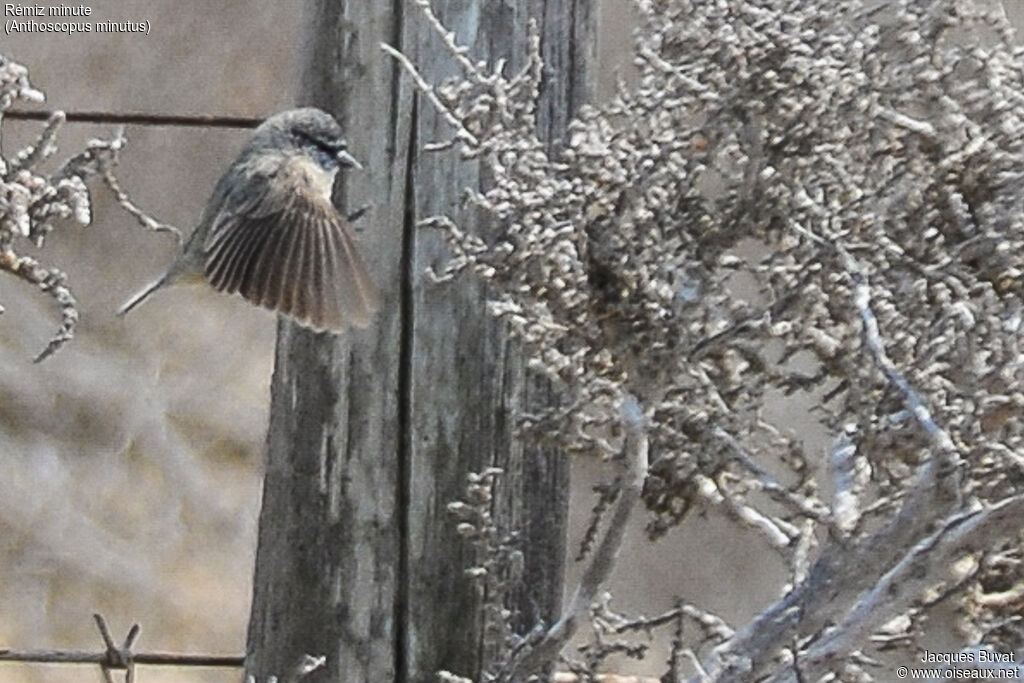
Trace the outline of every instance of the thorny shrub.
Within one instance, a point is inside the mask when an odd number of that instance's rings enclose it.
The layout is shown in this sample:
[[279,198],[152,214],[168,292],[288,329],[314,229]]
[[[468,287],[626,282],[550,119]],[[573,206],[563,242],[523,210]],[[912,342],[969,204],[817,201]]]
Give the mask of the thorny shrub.
[[[392,51],[455,131],[448,145],[488,168],[491,183],[471,198],[500,224],[501,238],[487,242],[442,215],[423,222],[444,229],[453,254],[439,280],[468,270],[488,282],[489,310],[526,344],[533,369],[549,377],[562,398],[557,409],[524,419],[524,428],[554,440],[567,452],[615,457],[621,448],[618,405],[631,394],[643,405],[652,461],[643,492],[653,538],[682,521],[694,506],[714,508],[757,530],[788,561],[793,579],[785,599],[732,639],[704,631],[716,649],[677,642],[719,680],[805,657],[830,624],[850,623],[850,641],[828,640],[811,663],[870,681],[869,667],[851,655],[868,644],[859,634],[888,622],[888,641],[912,642],[936,597],[959,599],[963,642],[1011,652],[1024,648],[1024,635],[1015,618],[1024,572],[1018,524],[988,524],[968,546],[930,554],[916,544],[955,527],[954,521],[1015,504],[1024,476],[1024,356],[1021,352],[1024,236],[1024,53],[999,2],[944,0],[821,3],[804,0],[639,0],[634,58],[636,86],[621,84],[608,105],[583,107],[556,153],[537,136],[537,105],[544,76],[536,29],[527,66],[513,76],[474,62],[419,0],[463,73],[436,87],[422,80],[411,63]],[[834,444],[822,454],[776,418],[770,404],[796,395],[811,399],[814,418]],[[869,589],[904,577],[905,564],[921,561],[927,569],[892,620]],[[815,601],[827,578],[848,581],[848,595]],[[796,621],[781,618],[787,606],[803,609]]]
[[[156,231],[177,231],[143,214],[121,189],[113,172],[126,139],[122,131],[109,140],[93,139],[85,150],[71,157],[49,173],[38,167],[56,152],[55,138],[66,117],[62,111],[55,111],[49,118],[35,143],[10,156],[0,153],[0,269],[39,288],[54,298],[60,306],[62,318],[58,331],[35,360],[40,362],[72,339],[79,317],[77,303],[61,270],[43,265],[36,259],[23,253],[23,245],[32,244],[38,249],[44,246],[45,239],[59,219],[72,219],[84,227],[92,222],[92,199],[85,181],[98,176],[114,193],[120,205],[146,227]],[[44,94],[30,84],[27,68],[0,54],[0,143],[4,114],[18,101],[37,103],[44,100]]]

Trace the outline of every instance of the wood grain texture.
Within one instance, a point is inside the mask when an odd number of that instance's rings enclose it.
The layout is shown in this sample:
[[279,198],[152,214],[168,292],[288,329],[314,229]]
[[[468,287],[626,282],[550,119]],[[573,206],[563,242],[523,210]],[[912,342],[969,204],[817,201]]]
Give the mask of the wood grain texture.
[[[441,212],[485,236],[494,231],[483,215],[460,209],[463,187],[481,187],[480,169],[447,153],[421,154],[423,143],[447,138],[447,126],[415,96],[409,82],[377,46],[384,41],[405,52],[433,83],[453,74],[455,66],[411,2],[310,2],[301,104],[317,105],[336,115],[348,133],[349,148],[368,170],[352,174],[335,199],[343,206],[372,205],[361,225],[360,246],[382,291],[381,308],[368,329],[334,337],[280,322],[273,384],[267,467],[249,635],[247,672],[262,679],[288,670],[303,653],[328,656],[327,669],[310,675],[310,681],[428,681],[439,668],[474,677],[494,654],[483,647],[476,598],[463,573],[471,558],[444,506],[463,494],[467,473],[495,465],[505,470],[494,508],[503,528],[520,530],[525,556],[524,582],[516,600],[522,626],[557,616],[562,591],[568,475],[565,456],[521,443],[511,436],[515,411],[549,401],[545,385],[525,376],[517,347],[484,311],[484,289],[470,276],[445,285],[433,285],[422,273],[448,256],[441,235],[413,227],[417,219]],[[591,4],[562,0],[545,2],[464,0],[436,4],[435,10],[477,59],[508,58],[512,70],[523,63],[528,17],[542,20],[547,71],[541,126],[554,139],[589,88],[581,70],[592,47]]]

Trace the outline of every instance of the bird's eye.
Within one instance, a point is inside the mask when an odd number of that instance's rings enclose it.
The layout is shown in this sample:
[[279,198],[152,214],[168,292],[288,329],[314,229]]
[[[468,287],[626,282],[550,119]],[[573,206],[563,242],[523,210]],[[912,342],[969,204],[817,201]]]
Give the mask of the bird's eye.
[[334,141],[326,142],[309,134],[308,132],[301,130],[293,129],[292,133],[299,144],[306,148],[309,152],[316,160],[321,167],[330,170],[338,167],[339,163],[337,157],[338,152],[344,149],[344,144]]
[[318,164],[327,171],[338,167],[338,161],[335,154],[327,152],[323,149],[319,147],[314,147],[311,151]]

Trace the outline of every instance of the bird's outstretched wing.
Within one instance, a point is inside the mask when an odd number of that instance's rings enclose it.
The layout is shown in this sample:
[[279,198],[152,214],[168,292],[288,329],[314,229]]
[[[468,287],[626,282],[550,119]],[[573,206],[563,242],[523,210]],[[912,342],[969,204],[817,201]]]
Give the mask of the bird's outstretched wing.
[[248,301],[291,317],[303,325],[320,330],[339,331],[349,326],[366,327],[379,302],[377,290],[357,249],[352,229],[302,167],[303,162],[287,162],[272,172],[260,175],[242,198],[229,193],[213,215],[204,245],[204,274],[214,288],[229,293],[238,293]]

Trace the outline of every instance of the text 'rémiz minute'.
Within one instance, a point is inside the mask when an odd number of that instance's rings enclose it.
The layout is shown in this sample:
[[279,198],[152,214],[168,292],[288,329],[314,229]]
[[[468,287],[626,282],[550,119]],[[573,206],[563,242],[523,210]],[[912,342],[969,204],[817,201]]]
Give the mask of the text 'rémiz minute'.
[[57,16],[61,17],[70,16],[90,16],[92,12],[92,8],[83,4],[75,6],[53,6],[31,5],[22,5],[10,3],[5,3],[4,7],[5,11],[5,16],[34,16],[38,17],[51,16]]

